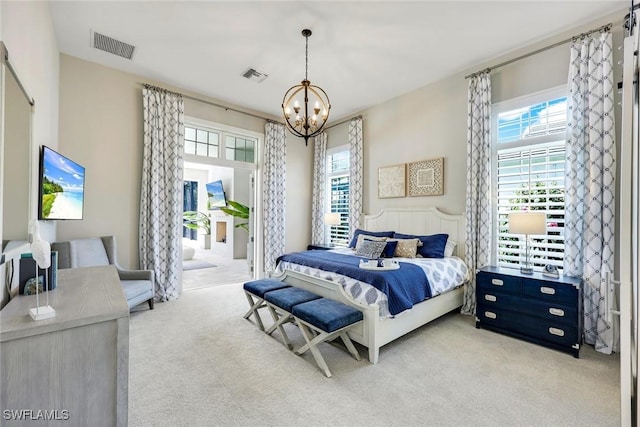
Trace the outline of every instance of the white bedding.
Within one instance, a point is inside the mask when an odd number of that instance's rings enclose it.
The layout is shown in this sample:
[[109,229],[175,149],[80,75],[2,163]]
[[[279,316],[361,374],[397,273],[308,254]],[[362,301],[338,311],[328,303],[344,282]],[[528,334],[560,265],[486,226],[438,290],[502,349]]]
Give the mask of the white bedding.
[[[394,258],[394,260],[414,264],[421,267],[428,279],[433,297],[453,289],[465,283],[469,277],[469,271],[466,265],[460,258],[453,256],[442,258]],[[377,304],[380,308],[380,318],[395,317],[389,314],[387,296],[371,285],[343,275],[289,262],[283,261],[277,265],[275,275],[283,273],[286,269],[340,283],[344,290],[357,301],[366,305]],[[331,251],[355,256],[353,249],[339,248]]]

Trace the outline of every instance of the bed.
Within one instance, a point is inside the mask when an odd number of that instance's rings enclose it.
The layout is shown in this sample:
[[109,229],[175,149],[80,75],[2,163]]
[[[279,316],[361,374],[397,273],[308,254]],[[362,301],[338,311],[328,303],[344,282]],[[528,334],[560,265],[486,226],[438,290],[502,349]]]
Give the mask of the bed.
[[[411,308],[395,315],[389,316],[382,313],[380,305],[375,303],[370,304],[356,300],[336,279],[326,280],[327,274],[313,274],[308,270],[295,271],[291,268],[280,268],[275,277],[286,282],[290,285],[306,289],[324,297],[333,299],[354,307],[363,312],[364,320],[361,326],[353,329],[349,334],[350,338],[368,348],[368,360],[374,364],[378,362],[380,348],[386,344],[449,312],[458,308],[462,305],[464,286],[460,285],[416,304]],[[424,209],[385,209],[374,215],[365,215],[361,228],[370,231],[384,231],[391,230],[401,233],[417,235],[428,235],[444,233],[449,234],[449,240],[456,243],[453,256],[464,260],[464,243],[465,227],[463,215],[453,215],[444,213],[436,208],[426,208]]]

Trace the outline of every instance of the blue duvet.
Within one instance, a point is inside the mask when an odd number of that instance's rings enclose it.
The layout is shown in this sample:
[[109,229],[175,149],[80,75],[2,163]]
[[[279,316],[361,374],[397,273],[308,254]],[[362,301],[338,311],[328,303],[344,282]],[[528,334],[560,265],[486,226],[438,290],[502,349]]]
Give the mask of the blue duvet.
[[341,274],[371,285],[388,296],[389,313],[394,315],[411,308],[416,304],[431,297],[431,289],[427,278],[422,268],[416,265],[400,262],[400,268],[396,270],[378,271],[366,270],[359,268],[360,257],[350,256],[329,251],[313,250],[311,251],[295,252],[281,256],[278,261],[285,261],[336,273]]

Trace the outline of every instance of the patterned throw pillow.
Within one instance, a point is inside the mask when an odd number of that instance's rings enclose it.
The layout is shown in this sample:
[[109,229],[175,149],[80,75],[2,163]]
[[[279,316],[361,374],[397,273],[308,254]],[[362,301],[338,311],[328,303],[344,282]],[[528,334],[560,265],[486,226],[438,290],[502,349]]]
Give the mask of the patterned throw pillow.
[[362,244],[362,242],[367,240],[372,241],[379,241],[383,242],[387,240],[389,238],[385,237],[379,237],[370,235],[360,234],[357,238],[357,242],[355,246],[355,247],[357,251],[358,246]]
[[363,240],[361,244],[356,248],[356,255],[374,259],[380,258],[380,256],[386,244],[387,243],[383,241]]
[[394,255],[396,257],[411,258],[415,258],[417,254],[419,239],[388,239],[388,241],[398,241]]

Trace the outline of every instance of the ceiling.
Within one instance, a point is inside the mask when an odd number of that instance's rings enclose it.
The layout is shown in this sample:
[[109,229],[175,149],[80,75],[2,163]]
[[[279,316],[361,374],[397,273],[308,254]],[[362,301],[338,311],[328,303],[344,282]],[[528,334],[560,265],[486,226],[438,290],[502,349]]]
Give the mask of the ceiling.
[[[50,6],[60,51],[70,55],[264,113],[279,116],[283,96],[287,89],[303,80],[305,69],[304,57],[305,41],[300,31],[306,27],[314,31],[309,40],[309,80],[327,91],[332,105],[329,123],[454,74],[471,70],[483,63],[506,53],[618,11],[622,20],[629,1],[410,1],[317,1],[51,1]],[[91,47],[92,30],[136,46],[132,61]],[[269,76],[261,83],[246,79],[241,74],[250,67]]]

